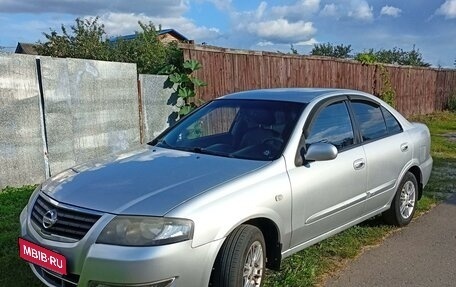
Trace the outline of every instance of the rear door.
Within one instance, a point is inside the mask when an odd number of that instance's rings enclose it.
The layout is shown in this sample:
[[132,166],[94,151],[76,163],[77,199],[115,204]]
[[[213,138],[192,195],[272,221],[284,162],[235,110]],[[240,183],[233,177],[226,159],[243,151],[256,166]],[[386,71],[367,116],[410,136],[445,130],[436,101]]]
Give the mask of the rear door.
[[301,166],[293,168],[289,172],[293,195],[292,212],[292,247],[293,247],[346,224],[358,218],[362,213],[366,192],[366,178],[365,157],[363,147],[357,143],[346,100],[339,100],[322,106],[314,114],[305,128],[303,139],[307,146],[317,142],[323,142],[330,143],[336,146],[339,152],[336,158],[328,161],[308,162]]
[[401,171],[411,158],[411,149],[409,141],[408,134],[403,132],[402,128],[399,123],[389,111],[378,104],[373,102],[353,99],[350,104],[360,132],[367,161],[366,163],[367,173],[367,188],[366,195],[367,199],[364,214],[372,213],[388,204],[394,195]]

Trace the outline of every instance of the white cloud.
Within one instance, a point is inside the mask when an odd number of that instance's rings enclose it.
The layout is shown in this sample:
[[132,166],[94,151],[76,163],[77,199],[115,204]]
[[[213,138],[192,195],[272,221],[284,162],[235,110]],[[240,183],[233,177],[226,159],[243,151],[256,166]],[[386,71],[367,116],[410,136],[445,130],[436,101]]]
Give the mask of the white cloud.
[[247,33],[250,35],[241,36],[250,41],[251,45],[255,45],[258,47],[264,47],[273,46],[279,44],[286,44],[309,41],[316,32],[313,22],[309,20],[313,14],[319,12],[320,0],[298,0],[293,5],[285,6],[275,6],[269,7],[265,1],[261,2],[254,10],[237,12],[233,11],[231,14],[233,26],[237,36]]
[[268,41],[262,41],[258,43],[257,42],[257,46],[264,47],[276,45],[272,42]]
[[255,13],[255,19],[261,19],[264,15],[266,11],[267,7],[267,3],[263,1],[263,3],[262,1],[256,10]]
[[313,45],[321,43],[314,38],[312,38],[306,41],[303,41],[295,43],[294,45],[299,46],[315,46]]
[[[97,15],[100,15],[99,23],[104,24],[106,32],[108,36],[116,36],[130,34],[141,30],[138,21],[145,23],[151,22],[157,26],[162,24],[162,28],[171,28],[176,30],[188,38],[196,40],[197,42],[210,41],[218,38],[222,35],[219,30],[215,28],[196,25],[194,21],[183,16],[190,9],[190,0],[137,0],[132,3],[131,1],[117,0],[44,0],[40,1],[32,0],[23,0],[19,1],[11,0],[0,0],[0,11],[11,13],[28,13],[32,14],[49,13],[55,15],[64,15],[66,20],[72,19],[72,22],[66,21],[62,23],[67,27],[73,24],[76,17],[89,18],[93,18]],[[27,25],[22,27],[29,27],[31,31],[35,26],[45,31],[50,29],[55,29],[59,32],[61,22],[47,26],[43,29],[43,25],[46,25],[52,21],[47,20],[40,23],[33,23],[33,26]],[[227,7],[231,5],[231,0],[208,0],[221,7]]]
[[[15,46],[17,42],[21,42],[34,43],[38,41],[46,41],[43,32],[48,33],[52,30],[56,30],[59,34],[61,32],[60,28],[62,24],[68,27],[74,24],[74,19],[67,17],[48,17],[44,20],[32,19],[27,19],[23,21],[13,21],[8,24],[8,29],[2,32],[2,37],[6,38],[10,38],[15,39],[11,45]],[[25,26],[27,29],[23,30]]]
[[320,7],[320,0],[298,0],[295,4],[286,6],[275,6],[271,8],[271,15],[275,18],[284,18],[289,20],[294,21],[302,20],[303,18],[313,14],[319,11]]
[[198,42],[209,42],[220,37],[221,33],[219,29],[214,27],[198,26],[192,21],[184,17],[172,18],[163,19],[162,23],[163,27],[172,28],[178,31],[188,38],[195,40]]
[[292,43],[296,42],[309,40],[310,37],[315,34],[316,30],[313,26],[312,22],[299,21],[297,22],[290,22],[284,19],[278,19],[276,20],[265,21],[259,22],[253,22],[249,23],[246,27],[248,32],[252,34],[256,35],[260,38],[265,41],[269,41],[275,43]]
[[[143,14],[123,13],[107,13],[100,16],[100,22],[104,24],[105,30],[109,36],[117,36],[129,34],[132,34],[136,31],[142,30],[138,24],[138,20],[146,24],[152,21],[157,27],[160,23],[153,22],[151,17],[147,16]],[[91,17],[90,15],[85,18]],[[120,26],[119,23],[123,23]]]
[[232,0],[205,0],[203,1],[207,1],[213,4],[218,9],[222,11],[229,11],[233,9],[232,6]]
[[374,20],[373,9],[366,0],[359,0],[341,1],[333,0],[335,3],[326,4],[320,11],[319,15],[329,17],[333,17],[337,19],[344,17],[352,18],[353,19],[362,21],[369,22]]
[[38,1],[34,0],[0,0],[0,11],[4,13],[60,13],[76,15],[99,15],[110,12],[117,13],[143,13],[150,16],[155,16],[166,15],[169,17],[175,17],[183,14],[189,9],[190,5],[189,0],[137,0],[132,3],[131,1],[117,0],[44,0]]
[[387,6],[382,7],[380,14],[383,15],[391,16],[393,17],[397,17],[401,14],[402,10],[399,8],[391,6],[385,5]]
[[366,1],[362,0],[352,0],[350,4],[350,8],[348,12],[348,16],[358,20],[367,21],[372,21],[373,19],[373,7],[369,5]]
[[445,16],[445,18],[450,19],[456,18],[456,0],[447,0],[436,10],[436,14]]
[[221,34],[219,30],[215,28],[210,28],[203,26],[198,26],[190,20],[184,17],[151,17],[143,14],[123,13],[107,13],[100,16],[100,20],[105,26],[105,30],[109,36],[114,36],[132,34],[136,31],[140,31],[141,29],[138,24],[138,21],[145,23],[151,22],[157,26],[161,24],[163,29],[170,28],[174,29],[188,38],[196,40],[199,42],[208,41],[218,38]]
[[328,16],[333,17],[338,15],[338,10],[337,6],[333,3],[331,4],[326,4],[322,10],[321,9],[320,14],[324,16]]

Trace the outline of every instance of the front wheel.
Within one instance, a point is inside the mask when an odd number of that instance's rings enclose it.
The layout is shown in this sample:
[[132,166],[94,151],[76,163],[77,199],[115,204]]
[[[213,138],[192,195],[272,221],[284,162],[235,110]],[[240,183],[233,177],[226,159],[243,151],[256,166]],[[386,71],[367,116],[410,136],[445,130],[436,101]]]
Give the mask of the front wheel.
[[261,286],[264,272],[266,258],[265,255],[265,241],[262,233],[257,227],[250,225],[240,225],[226,239],[217,257],[211,277],[211,282],[210,286],[223,287],[257,287]]
[[386,222],[393,225],[400,226],[404,226],[410,223],[412,219],[416,209],[418,194],[418,185],[417,181],[415,177],[411,172],[407,172],[400,184],[391,204],[390,209],[383,213],[383,217]]

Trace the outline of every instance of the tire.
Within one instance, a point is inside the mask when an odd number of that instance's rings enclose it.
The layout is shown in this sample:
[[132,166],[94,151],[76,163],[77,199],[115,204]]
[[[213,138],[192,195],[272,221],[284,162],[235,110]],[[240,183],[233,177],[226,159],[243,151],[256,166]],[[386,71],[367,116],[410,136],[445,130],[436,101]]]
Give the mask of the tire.
[[240,225],[227,237],[220,250],[215,262],[211,277],[211,282],[209,286],[220,287],[258,287],[262,285],[266,260],[265,251],[265,241],[262,233],[257,227],[250,225]]
[[417,203],[418,193],[418,184],[415,176],[411,172],[407,172],[401,182],[392,201],[390,209],[386,211],[382,214],[384,221],[391,225],[400,226],[398,227],[408,225],[411,221],[415,212]]

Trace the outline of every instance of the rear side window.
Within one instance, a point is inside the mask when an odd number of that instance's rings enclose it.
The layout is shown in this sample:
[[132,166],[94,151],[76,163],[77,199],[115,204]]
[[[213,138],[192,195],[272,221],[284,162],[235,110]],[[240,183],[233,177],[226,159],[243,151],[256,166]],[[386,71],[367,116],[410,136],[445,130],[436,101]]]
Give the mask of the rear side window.
[[385,119],[386,124],[388,132],[388,134],[394,134],[399,133],[403,131],[401,126],[397,120],[388,110],[383,107],[381,107],[382,112]]
[[321,142],[333,144],[339,150],[343,149],[353,144],[354,140],[353,130],[350,118],[346,104],[343,101],[338,103],[332,104],[322,109],[314,118],[306,136],[306,147],[314,143]]
[[380,106],[374,104],[369,102],[353,101],[352,104],[353,111],[360,128],[360,130],[363,141],[368,141],[377,139],[386,136],[388,133],[387,129]]

